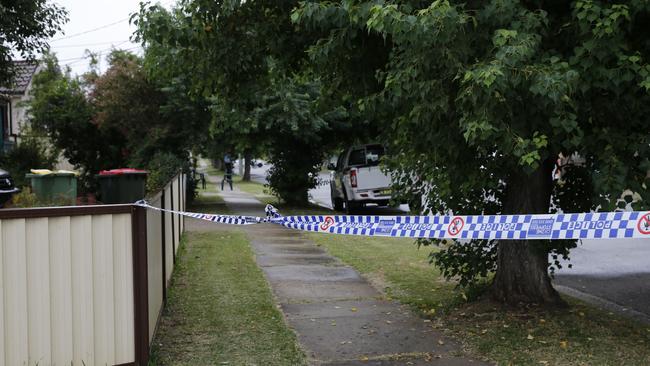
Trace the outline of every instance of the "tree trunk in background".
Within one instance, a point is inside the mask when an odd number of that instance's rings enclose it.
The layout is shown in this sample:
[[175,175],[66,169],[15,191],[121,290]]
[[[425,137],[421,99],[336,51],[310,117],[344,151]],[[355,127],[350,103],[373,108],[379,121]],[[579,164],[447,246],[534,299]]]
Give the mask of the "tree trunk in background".
[[[552,286],[548,272],[548,253],[543,250],[536,250],[535,242],[527,240],[500,240],[498,245],[497,272],[492,286],[492,297],[499,302],[515,305],[521,303],[532,303],[552,305],[564,305],[563,301]],[[549,212],[550,200],[552,189],[552,171],[554,164],[553,159],[548,159],[534,173],[527,175],[522,173],[511,177],[508,182],[503,214],[545,214]]]
[[305,207],[309,205],[308,192],[307,188],[294,191],[290,193],[292,194],[285,197],[282,197],[286,204],[290,206],[299,207]]
[[224,169],[223,168],[223,160],[219,159],[213,159],[212,161],[212,165],[215,169],[220,170]]
[[242,180],[245,181],[250,181],[251,179],[250,175],[251,173],[251,162],[252,158],[251,153],[248,149],[244,153],[244,164],[245,164],[243,177]]

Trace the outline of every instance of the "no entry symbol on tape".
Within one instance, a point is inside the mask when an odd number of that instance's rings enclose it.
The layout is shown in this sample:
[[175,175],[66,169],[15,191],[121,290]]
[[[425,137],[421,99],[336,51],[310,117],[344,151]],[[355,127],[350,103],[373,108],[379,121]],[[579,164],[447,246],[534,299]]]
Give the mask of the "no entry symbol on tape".
[[448,227],[447,231],[450,236],[455,236],[459,234],[462,229],[464,225],[464,221],[462,217],[454,217],[448,226]]
[[646,213],[645,215],[641,216],[637,224],[637,228],[639,232],[645,235],[650,235],[650,213]]
[[320,229],[323,231],[325,231],[334,224],[334,220],[331,216],[327,216],[326,218],[325,216],[324,222],[321,224]]

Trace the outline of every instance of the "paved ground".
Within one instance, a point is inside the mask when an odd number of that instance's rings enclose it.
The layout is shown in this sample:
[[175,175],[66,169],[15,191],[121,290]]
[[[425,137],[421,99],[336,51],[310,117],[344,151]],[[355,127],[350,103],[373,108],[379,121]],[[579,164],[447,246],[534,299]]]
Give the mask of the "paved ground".
[[[430,323],[420,318],[398,303],[384,300],[382,295],[353,269],[344,265],[296,231],[269,224],[249,226],[245,228],[257,256],[257,263],[262,268],[289,325],[295,332],[311,363],[317,365],[482,365],[486,364],[467,358],[458,357],[459,346],[431,327]],[[263,205],[244,192],[227,190],[221,194],[231,211],[236,214],[259,216],[263,214]]]
[[585,240],[571,252],[571,259],[572,269],[566,266],[558,272],[554,283],[560,291],[596,304],[610,310],[622,313],[644,322],[650,324],[650,239],[636,239],[634,240]]

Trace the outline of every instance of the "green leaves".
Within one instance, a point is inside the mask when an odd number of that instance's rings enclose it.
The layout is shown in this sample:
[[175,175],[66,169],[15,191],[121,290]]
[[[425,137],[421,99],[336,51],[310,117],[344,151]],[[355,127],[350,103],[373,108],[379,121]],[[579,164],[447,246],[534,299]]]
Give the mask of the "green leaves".
[[[608,207],[628,188],[642,197],[634,202],[635,207],[650,207],[648,171],[650,151],[647,117],[650,113],[650,49],[644,36],[649,33],[646,1],[633,1],[620,5],[602,1],[577,1],[569,3],[524,3],[514,0],[495,0],[466,6],[452,1],[356,1],[306,2],[296,9],[294,23],[322,33],[310,49],[311,59],[332,103],[352,101],[351,115],[380,126],[393,157],[386,160],[393,173],[397,195],[428,212],[502,213],[506,204],[506,190],[514,185],[511,178],[537,172],[554,191],[559,208],[587,210]],[[469,280],[481,274],[466,270],[476,254],[445,249],[438,262],[449,273]],[[551,180],[551,172],[559,155],[579,157],[567,160],[573,165],[560,182]],[[573,243],[553,243],[543,249],[566,254]],[[376,83],[350,82],[369,70]],[[536,197],[541,202],[550,202],[550,197]],[[355,64],[368,65],[363,70]]]
[[14,72],[11,60],[15,58],[23,59],[34,60],[37,53],[44,53],[49,47],[47,41],[61,31],[63,25],[68,21],[67,12],[63,7],[45,0],[33,0],[29,1],[3,1],[0,7],[0,60],[0,85],[10,87]]
[[516,30],[500,29],[496,30],[492,40],[493,44],[497,47],[501,47],[505,45],[512,40],[516,39],[516,38],[518,34]]

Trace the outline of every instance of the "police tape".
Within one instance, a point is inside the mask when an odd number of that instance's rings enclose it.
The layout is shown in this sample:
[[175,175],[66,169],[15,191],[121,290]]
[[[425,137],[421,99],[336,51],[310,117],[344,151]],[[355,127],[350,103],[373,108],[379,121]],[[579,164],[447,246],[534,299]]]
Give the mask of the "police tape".
[[227,215],[218,215],[187,212],[157,208],[143,201],[138,201],[137,205],[152,209],[223,224],[244,225],[267,223],[279,224],[288,228],[306,231],[337,234],[373,236],[447,239],[467,239],[538,240],[583,239],[650,238],[650,212],[641,212],[635,211],[559,214],[509,215],[489,215],[451,216],[447,215],[427,216],[380,216],[358,215],[317,215],[283,216],[271,205],[265,206],[266,217]]
[[148,209],[175,214],[196,219],[225,224],[236,225],[249,225],[267,222],[267,219],[253,216],[231,215],[226,215],[212,214],[188,212],[161,208],[153,206],[144,200],[140,200],[134,204]]

